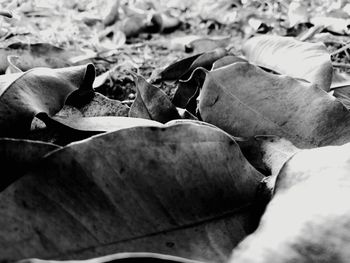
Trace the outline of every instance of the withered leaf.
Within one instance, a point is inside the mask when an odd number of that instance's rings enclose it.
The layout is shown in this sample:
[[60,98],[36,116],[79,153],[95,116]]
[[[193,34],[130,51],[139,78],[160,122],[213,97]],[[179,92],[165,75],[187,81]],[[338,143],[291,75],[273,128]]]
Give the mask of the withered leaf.
[[135,82],[137,91],[136,98],[131,107],[129,112],[129,116],[132,117],[149,119],[164,123],[174,119],[179,119],[181,118],[176,108],[164,92],[158,88],[149,83],[141,76],[135,74]]
[[[157,263],[202,263],[201,261],[197,261],[179,257],[162,254],[142,252],[138,252],[130,253],[124,252],[126,253],[120,253],[84,260],[75,261],[69,260],[69,263],[113,263],[150,263],[148,262]],[[34,259],[30,259],[20,260],[19,263],[60,263],[60,262],[64,263],[68,261],[46,260]]]
[[50,115],[57,113],[63,106],[69,94],[81,87],[88,89],[92,87],[92,83],[95,76],[95,70],[93,64],[83,66],[71,67],[59,69],[39,68],[30,70],[26,72],[0,76],[0,136],[19,136],[27,133],[30,129],[31,123],[35,115],[41,112],[45,112]]
[[330,56],[324,44],[318,43],[312,43],[302,42],[290,37],[271,36],[267,35],[265,36],[259,36],[251,38],[243,45],[242,50],[244,54],[250,62],[266,68],[271,69],[281,74],[285,74],[292,77],[306,80],[313,84],[317,84],[322,90],[329,91],[332,80],[332,75],[333,71]]
[[16,260],[30,257],[64,259],[80,259],[124,251],[145,251],[168,254],[200,260],[216,262],[224,262],[234,246],[248,233],[254,229],[257,218],[255,202],[256,190],[262,177],[245,159],[231,136],[217,128],[192,121],[188,121],[163,127],[137,127],[99,135],[87,140],[71,144],[46,156],[37,168],[14,183],[0,194],[1,225],[7,226],[0,229],[0,260]]
[[276,75],[268,73],[259,68],[248,63],[239,62],[231,65],[208,72],[200,96],[199,108],[202,119],[221,128],[235,136],[244,137],[259,135],[275,135],[286,138],[299,147],[304,148],[325,145],[339,145],[350,141],[350,114],[341,102],[314,85],[285,76]]
[[1,191],[20,177],[27,172],[30,168],[34,167],[43,156],[52,151],[60,148],[59,146],[52,144],[27,140],[14,139],[6,138],[0,138],[0,165],[2,170],[0,178],[0,191]]
[[72,58],[83,54],[83,52],[78,50],[66,50],[52,45],[48,43],[40,43],[30,44],[18,42],[19,43],[14,43],[4,48],[0,48],[0,72],[4,73],[9,65],[7,57],[14,55],[19,58],[13,61],[15,66],[21,70],[26,71],[35,67],[39,67],[60,68],[72,66],[74,64],[69,60]]
[[240,263],[247,262],[257,263],[278,262],[346,262],[349,257],[349,252],[346,248],[350,245],[349,240],[350,233],[347,226],[350,222],[350,212],[347,204],[350,196],[349,185],[350,143],[342,146],[330,146],[300,151],[295,154],[284,164],[277,177],[273,199],[268,205],[257,230],[240,244],[234,251],[230,262]]

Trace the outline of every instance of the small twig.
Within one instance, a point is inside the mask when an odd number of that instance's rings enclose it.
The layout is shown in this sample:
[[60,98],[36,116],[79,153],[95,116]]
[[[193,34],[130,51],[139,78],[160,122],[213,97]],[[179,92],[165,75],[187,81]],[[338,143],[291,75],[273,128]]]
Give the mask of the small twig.
[[350,43],[346,43],[348,44],[344,44],[346,45],[342,47],[335,51],[330,54],[332,56],[336,55],[350,48]]
[[332,64],[334,67],[338,67],[343,68],[350,69],[350,64],[342,63],[334,63],[336,62],[332,63]]

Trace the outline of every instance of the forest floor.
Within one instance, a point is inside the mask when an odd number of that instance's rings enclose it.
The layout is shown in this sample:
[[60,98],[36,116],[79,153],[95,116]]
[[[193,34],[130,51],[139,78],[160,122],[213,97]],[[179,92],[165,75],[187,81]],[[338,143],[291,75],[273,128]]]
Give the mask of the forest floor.
[[[184,1],[180,0],[164,1],[154,0],[142,1],[136,0],[132,1],[90,0],[79,1],[73,0],[56,1],[50,0],[14,0],[10,3],[3,1],[2,8],[12,12],[13,18],[2,18],[0,30],[1,47],[6,48],[10,45],[18,42],[26,44],[47,43],[65,49],[78,58],[78,63],[93,62],[99,75],[109,70],[109,76],[97,90],[111,98],[121,100],[133,100],[135,96],[135,88],[129,71],[134,71],[147,78],[151,78],[163,69],[179,59],[220,46],[224,47],[239,55],[242,43],[251,36],[257,33],[297,36],[306,32],[310,27],[310,16],[330,8],[336,17],[341,17],[339,4],[344,10],[345,1],[312,1],[307,4],[301,4],[297,1],[242,1],[225,0],[215,1],[211,0],[199,1],[190,0]],[[326,43],[331,53],[347,44],[347,36],[335,35]],[[345,58],[350,59],[346,51],[342,56],[332,58],[341,62]],[[201,39],[193,48],[190,43],[197,39]],[[163,87],[168,95],[172,93],[171,88]],[[337,27],[343,27],[339,21]]]

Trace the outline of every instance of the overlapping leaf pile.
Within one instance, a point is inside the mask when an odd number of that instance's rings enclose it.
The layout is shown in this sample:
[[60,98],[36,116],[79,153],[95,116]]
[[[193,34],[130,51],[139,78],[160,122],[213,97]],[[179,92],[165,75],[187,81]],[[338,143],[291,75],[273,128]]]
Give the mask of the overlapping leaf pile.
[[[243,47],[244,57],[239,57],[221,48],[186,58],[167,67],[152,84],[139,75],[133,75],[138,93],[131,107],[122,102],[109,99],[93,90],[95,72],[93,64],[58,69],[40,68],[0,76],[0,150],[2,169],[0,180],[0,260],[14,261],[26,258],[61,259],[86,259],[121,252],[146,252],[160,253],[208,262],[226,262],[234,248],[232,262],[284,262],[312,260],[347,259],[349,234],[346,228],[350,219],[350,211],[346,205],[348,194],[348,174],[350,130],[350,114],[344,103],[332,95],[331,88],[335,80],[329,54],[322,44],[303,43],[291,38],[260,36],[248,40]],[[182,258],[150,254],[122,254],[95,259],[96,263],[114,260],[174,261],[193,262]],[[176,89],[174,97],[170,99],[157,85],[164,82],[172,82]],[[274,193],[257,230],[235,249],[236,245],[256,229],[272,188]],[[327,251],[318,254],[315,247],[327,247]],[[310,233],[310,238],[302,236],[305,229]],[[301,203],[295,203],[300,196],[306,199]],[[335,228],[329,225],[329,220],[336,224]]]

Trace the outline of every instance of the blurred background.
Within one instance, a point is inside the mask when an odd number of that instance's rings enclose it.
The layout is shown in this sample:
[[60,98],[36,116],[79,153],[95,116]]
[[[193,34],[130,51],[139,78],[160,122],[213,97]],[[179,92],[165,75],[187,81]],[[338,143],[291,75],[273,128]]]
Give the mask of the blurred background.
[[[315,1],[289,0],[282,1],[270,0],[265,1],[245,0],[171,0],[167,1],[153,0],[135,0],[131,1],[119,0],[4,0],[0,2],[2,10],[11,12],[12,18],[0,17],[0,59],[6,60],[8,55],[13,54],[21,58],[12,58],[12,62],[16,61],[25,70],[32,66],[33,56],[46,57],[46,61],[61,56],[73,64],[92,62],[96,65],[98,75],[108,71],[110,73],[101,86],[101,92],[112,98],[122,100],[134,98],[133,82],[127,71],[132,70],[150,78],[166,66],[181,58],[194,54],[209,51],[221,46],[239,55],[241,44],[255,34],[271,34],[283,36],[292,36],[303,41],[324,42],[331,53],[347,45],[349,32],[350,2],[343,0],[319,0]],[[350,57],[347,51],[335,54],[332,58],[334,62],[346,63]],[[62,49],[59,53],[56,47]],[[165,87],[166,92],[172,92]],[[6,70],[3,65],[1,71]]]

